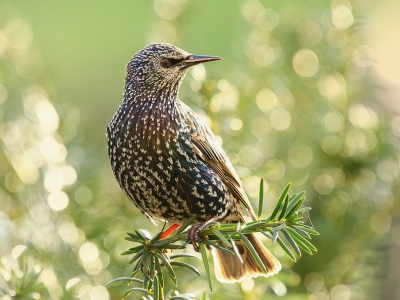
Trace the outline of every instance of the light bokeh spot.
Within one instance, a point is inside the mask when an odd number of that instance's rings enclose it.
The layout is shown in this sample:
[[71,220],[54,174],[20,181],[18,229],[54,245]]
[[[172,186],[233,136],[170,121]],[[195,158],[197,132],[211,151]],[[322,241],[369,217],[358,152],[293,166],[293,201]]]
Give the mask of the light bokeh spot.
[[332,74],[323,76],[318,80],[317,87],[322,96],[327,99],[332,106],[339,109],[344,108],[347,103],[347,89],[346,82],[344,78],[341,74],[337,73]]
[[27,153],[24,153],[20,155],[16,154],[12,156],[11,161],[12,164],[14,168],[22,182],[26,184],[31,184],[36,183],[39,178],[39,172],[38,168]]
[[107,290],[104,286],[94,286],[90,291],[90,299],[93,300],[105,300],[109,299],[109,294]]
[[227,111],[233,111],[237,108],[239,101],[239,94],[235,86],[231,84],[226,80],[222,79],[223,80],[218,81],[217,86],[220,91],[212,97],[210,103],[209,108],[212,112]]
[[257,16],[257,22],[258,26],[263,29],[269,31],[273,30],[278,24],[279,22],[279,14],[274,10],[270,8],[266,8],[259,12]]
[[59,123],[60,122],[59,117],[53,105],[46,99],[41,96],[43,95],[39,95],[37,96],[41,99],[39,100],[38,100],[36,105],[35,110],[39,119],[41,123],[41,128],[44,132],[51,133],[57,130]]
[[276,55],[273,48],[266,44],[261,44],[256,47],[253,52],[253,57],[254,61],[258,66],[263,67],[267,67],[269,66],[275,61]]
[[384,181],[390,183],[395,182],[399,175],[399,164],[396,160],[392,159],[386,159],[378,163],[377,169],[377,173],[380,178]]
[[352,295],[351,289],[347,286],[342,284],[341,285],[337,285],[332,288],[330,292],[331,299],[334,300],[350,300]]
[[334,111],[326,114],[323,119],[323,124],[326,131],[332,133],[340,131],[343,128],[344,124],[344,118],[339,112],[335,111]]
[[61,179],[63,185],[68,186],[74,184],[77,178],[77,175],[75,169],[71,166],[67,165],[62,167],[59,172]]
[[255,284],[253,279],[252,278],[248,278],[244,280],[240,283],[241,288],[245,291],[249,291],[253,290]]
[[60,191],[63,187],[62,179],[56,171],[52,171],[45,175],[44,185],[48,192],[55,192]]
[[51,291],[53,291],[59,288],[59,283],[57,278],[55,274],[51,269],[46,268],[44,269],[43,269],[40,275],[40,277],[43,282],[47,288]]
[[99,251],[97,246],[95,243],[88,241],[87,241],[80,247],[79,252],[79,256],[83,263],[91,263],[98,259],[99,253]]
[[69,202],[69,198],[67,194],[65,192],[61,191],[57,191],[49,194],[47,200],[49,207],[54,211],[60,211],[64,209],[68,206]]
[[31,43],[33,38],[32,29],[29,23],[22,19],[16,19],[12,21],[5,27],[4,32],[7,36],[8,44],[12,47],[19,50],[28,47]]
[[51,161],[56,162],[60,162],[64,161],[67,155],[67,150],[65,146],[61,143],[57,142],[52,136],[48,136],[46,137],[45,137],[40,141],[38,146],[42,153],[45,158],[50,160]]
[[243,122],[239,119],[236,118],[232,120],[230,124],[232,129],[233,130],[237,131],[241,129],[243,125]]
[[183,7],[183,6],[186,1],[187,0],[155,0],[154,3],[154,10],[159,17],[166,20],[172,20],[176,18],[181,14]]
[[256,96],[256,101],[257,105],[262,111],[267,112],[276,107],[279,103],[278,99],[276,95],[272,90],[266,88],[259,91]]
[[304,77],[311,77],[315,75],[319,69],[319,61],[317,55],[312,50],[308,49],[302,49],[298,51],[297,51],[293,58],[293,65],[294,69],[299,76]]
[[252,1],[244,1],[242,6],[241,8],[241,12],[248,22],[257,22],[257,17],[264,8],[262,4],[258,1],[254,0]]
[[391,215],[388,212],[384,211],[378,211],[373,214],[370,220],[370,225],[371,229],[375,231],[376,233],[383,234],[387,233],[391,227],[392,219]]
[[270,283],[271,287],[277,296],[283,297],[284,296],[287,294],[287,290],[286,286],[282,282],[278,280],[275,280]]
[[177,31],[173,24],[172,25],[170,21],[159,20],[161,21],[156,22],[151,25],[147,39],[148,39],[148,43],[157,43],[164,42],[168,43],[175,44],[177,39]]
[[92,191],[89,188],[85,187],[81,187],[77,189],[75,193],[75,198],[77,202],[81,205],[86,205],[90,203],[92,201],[93,197]]
[[351,123],[355,126],[365,130],[369,129],[373,129],[377,127],[379,124],[378,117],[375,111],[361,104],[355,104],[351,106],[350,106],[348,114],[349,119]]
[[346,29],[350,27],[353,23],[354,19],[353,15],[351,11],[347,6],[343,5],[338,5],[332,9],[332,20],[335,26],[340,29]]
[[282,108],[278,108],[273,111],[270,115],[270,121],[271,127],[275,129],[276,130],[281,131],[285,130],[290,126],[291,122],[291,118],[290,114],[286,109]]
[[331,192],[335,186],[335,183],[333,179],[330,174],[326,173],[319,175],[314,181],[314,187],[318,193],[323,194],[327,194]]
[[313,152],[311,148],[308,145],[304,144],[300,144],[293,146],[289,151],[289,160],[292,165],[298,168],[304,168],[308,166],[311,162],[313,157]]
[[11,253],[12,256],[14,260],[17,260],[23,253],[24,252],[28,249],[25,245],[18,245],[14,247]]
[[81,279],[77,278],[73,278],[69,280],[66,285],[66,289],[67,291],[72,288],[76,285],[81,282]]
[[203,64],[199,64],[194,66],[189,71],[192,76],[195,80],[199,82],[203,82],[206,78],[206,70]]

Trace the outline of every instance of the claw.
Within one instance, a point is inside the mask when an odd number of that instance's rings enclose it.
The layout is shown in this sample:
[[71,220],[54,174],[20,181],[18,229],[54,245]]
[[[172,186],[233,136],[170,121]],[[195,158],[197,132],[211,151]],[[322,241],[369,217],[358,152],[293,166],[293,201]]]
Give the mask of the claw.
[[199,252],[199,247],[197,243],[202,241],[200,240],[202,240],[199,236],[199,232],[204,228],[201,228],[203,224],[198,224],[200,225],[194,225],[190,228],[186,237],[186,242],[191,242],[195,251],[198,252]]
[[191,242],[195,251],[198,252],[199,252],[200,249],[198,243],[202,241],[202,239],[199,235],[200,232],[207,227],[210,223],[218,220],[220,218],[216,217],[212,217],[212,218],[203,223],[195,225],[192,226],[188,231],[188,233],[185,240],[187,242]]

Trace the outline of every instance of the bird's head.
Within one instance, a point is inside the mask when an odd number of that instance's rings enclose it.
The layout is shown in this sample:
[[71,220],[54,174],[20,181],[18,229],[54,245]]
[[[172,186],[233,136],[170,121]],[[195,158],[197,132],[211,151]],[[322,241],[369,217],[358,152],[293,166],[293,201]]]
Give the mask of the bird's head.
[[131,59],[126,68],[126,82],[127,88],[133,88],[147,92],[160,90],[166,87],[178,89],[181,82],[190,67],[202,63],[221,59],[220,57],[212,56],[194,55],[190,54],[185,51],[170,44],[152,44],[147,46],[141,50]]

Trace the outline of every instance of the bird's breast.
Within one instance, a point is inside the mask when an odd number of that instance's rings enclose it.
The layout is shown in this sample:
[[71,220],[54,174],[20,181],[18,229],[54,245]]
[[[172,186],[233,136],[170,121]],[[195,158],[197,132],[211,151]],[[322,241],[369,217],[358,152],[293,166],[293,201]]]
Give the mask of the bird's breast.
[[190,136],[190,127],[186,123],[177,108],[168,106],[164,109],[153,105],[143,106],[129,106],[123,103],[108,125],[107,133],[109,145],[109,156],[115,177],[130,200],[143,212],[153,217],[180,223],[194,214],[199,215],[198,221],[205,220],[213,216],[226,214],[229,200],[229,193],[223,182],[207,164],[196,156]]

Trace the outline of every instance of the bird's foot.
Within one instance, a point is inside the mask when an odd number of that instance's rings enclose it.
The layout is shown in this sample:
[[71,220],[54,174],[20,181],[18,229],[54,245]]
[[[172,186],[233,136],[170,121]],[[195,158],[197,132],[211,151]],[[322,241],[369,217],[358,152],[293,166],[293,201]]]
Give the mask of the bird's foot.
[[202,237],[199,236],[199,233],[204,229],[211,223],[218,220],[220,218],[216,217],[214,217],[201,224],[194,225],[189,229],[185,240],[187,242],[191,242],[195,251],[198,252],[200,251],[198,243],[202,241]]

